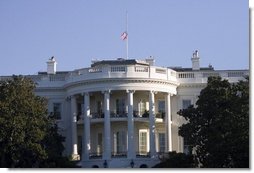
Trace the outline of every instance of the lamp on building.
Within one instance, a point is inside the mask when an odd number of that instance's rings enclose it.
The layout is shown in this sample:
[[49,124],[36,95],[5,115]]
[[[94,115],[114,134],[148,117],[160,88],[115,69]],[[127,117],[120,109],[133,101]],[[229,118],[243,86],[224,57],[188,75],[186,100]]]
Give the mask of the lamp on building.
[[106,167],[107,169],[108,165],[106,159],[103,164],[105,169]]
[[134,163],[132,159],[130,163],[131,168],[135,167],[134,166]]

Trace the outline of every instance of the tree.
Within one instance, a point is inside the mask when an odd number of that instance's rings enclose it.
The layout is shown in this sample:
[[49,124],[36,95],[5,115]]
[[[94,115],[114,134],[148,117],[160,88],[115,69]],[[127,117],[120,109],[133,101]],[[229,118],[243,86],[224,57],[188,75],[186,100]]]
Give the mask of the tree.
[[207,87],[202,90],[198,100],[196,103],[196,107],[191,106],[187,109],[181,110],[177,113],[181,116],[184,117],[187,123],[182,125],[179,129],[179,134],[192,145],[196,154],[195,159],[199,162],[201,167],[213,168],[232,167],[246,168],[249,167],[249,82],[248,78],[244,81],[240,81],[236,84],[230,84],[227,80],[223,80],[219,77],[209,77]]
[[0,83],[0,155],[0,167],[7,167],[11,168],[18,167],[22,168],[41,167],[48,167],[61,166],[55,162],[62,157],[61,156],[62,152],[64,148],[62,143],[65,139],[57,133],[58,129],[52,117],[47,115],[47,104],[46,100],[34,94],[35,85],[32,80],[19,76],[13,76],[13,79],[2,81]]
[[153,167],[155,168],[194,168],[195,166],[194,160],[192,155],[187,155],[183,153],[177,153],[174,151],[168,153],[168,157],[163,159],[162,159],[161,163],[158,164]]

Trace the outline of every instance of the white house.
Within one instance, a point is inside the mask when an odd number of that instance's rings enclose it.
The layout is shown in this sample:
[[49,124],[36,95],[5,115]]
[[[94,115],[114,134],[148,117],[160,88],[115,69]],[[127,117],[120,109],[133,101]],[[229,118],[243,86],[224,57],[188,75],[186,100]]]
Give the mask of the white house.
[[[195,51],[191,59],[192,63],[192,68],[187,68],[175,67],[169,68],[159,67],[154,65],[154,59],[137,60],[135,59],[124,59],[93,61],[91,67],[70,71],[56,71],[56,61],[53,56],[47,63],[47,72],[40,72],[36,75],[26,76],[31,78],[38,84],[35,93],[48,99],[48,111],[53,113],[57,116],[61,134],[66,137],[65,148],[65,155],[71,155],[73,159],[80,160],[82,167],[122,167],[151,167],[158,163],[160,157],[167,151],[188,152],[188,145],[181,136],[178,135],[178,127],[185,121],[176,113],[181,109],[186,108],[197,101],[199,93],[206,85],[208,76],[220,76],[224,79],[228,79],[232,83],[237,82],[249,74],[249,70],[216,70],[211,66],[204,68],[200,68],[198,51]],[[0,77],[2,80],[8,77]]]

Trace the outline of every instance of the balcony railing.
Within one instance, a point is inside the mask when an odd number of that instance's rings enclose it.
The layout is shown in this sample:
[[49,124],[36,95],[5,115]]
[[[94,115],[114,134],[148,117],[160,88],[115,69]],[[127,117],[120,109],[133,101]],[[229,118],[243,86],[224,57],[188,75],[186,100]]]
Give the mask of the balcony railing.
[[136,152],[136,157],[139,158],[149,158],[150,156],[150,152],[142,152],[138,151],[140,152]]
[[[114,158],[127,158],[127,151],[123,152],[111,152],[111,157]],[[145,152],[145,151],[143,152],[140,151],[136,152],[136,158],[150,158],[150,152]],[[93,152],[95,153],[90,153],[89,156],[90,159],[102,159],[103,153],[104,152]],[[169,153],[167,152],[157,152],[156,154],[160,159],[167,158],[169,157]]]
[[[118,114],[114,112],[111,112],[110,114],[110,118],[126,118],[128,117],[128,113],[127,112],[123,113],[118,113]],[[149,113],[148,111],[140,115],[136,112],[138,111],[133,111],[133,117],[136,118],[149,118]],[[91,113],[91,118],[94,119],[99,119],[104,118],[104,113]],[[165,117],[165,113],[163,112],[157,112],[159,113],[155,113],[155,117],[160,119],[164,119]],[[78,114],[77,119],[78,120],[83,120],[83,116],[82,114]]]
[[98,152],[100,153],[97,152],[95,153],[90,153],[89,156],[90,159],[102,159],[102,152]]
[[112,158],[126,158],[127,156],[127,152],[112,152],[111,155]]

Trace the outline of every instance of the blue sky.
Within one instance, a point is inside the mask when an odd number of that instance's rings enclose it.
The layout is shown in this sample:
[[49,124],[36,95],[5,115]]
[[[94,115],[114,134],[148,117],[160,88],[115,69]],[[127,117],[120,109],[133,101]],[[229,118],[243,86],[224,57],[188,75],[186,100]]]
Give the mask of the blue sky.
[[43,0],[39,1],[31,0],[0,0],[0,75],[25,74],[35,74],[39,71],[46,71],[46,62],[51,56],[55,56],[58,62],[57,70],[64,71],[91,66],[90,65],[92,59],[113,59],[126,56],[125,42],[120,39],[121,33],[125,31],[126,24],[125,15],[127,9],[128,13],[129,53],[129,58],[143,59],[153,55],[156,61],[156,65],[163,66],[174,66],[191,67],[191,63],[190,59],[194,50],[198,49],[201,59],[201,66],[207,67],[209,63],[217,69],[249,69],[249,17],[248,10],[249,6],[247,0],[73,0]]

